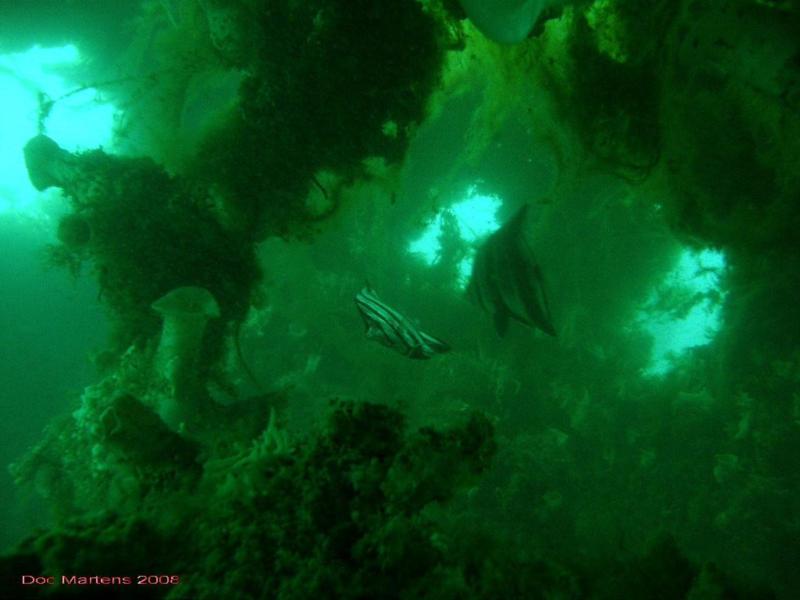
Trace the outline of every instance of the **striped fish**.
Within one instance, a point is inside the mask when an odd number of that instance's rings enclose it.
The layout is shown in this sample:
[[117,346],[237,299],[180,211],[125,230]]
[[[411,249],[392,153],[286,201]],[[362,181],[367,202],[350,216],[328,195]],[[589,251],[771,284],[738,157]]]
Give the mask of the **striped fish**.
[[355,303],[365,323],[367,338],[393,349],[403,355],[413,359],[428,359],[436,354],[449,352],[450,348],[445,342],[416,328],[406,317],[384,303],[370,287],[365,287],[355,297]]

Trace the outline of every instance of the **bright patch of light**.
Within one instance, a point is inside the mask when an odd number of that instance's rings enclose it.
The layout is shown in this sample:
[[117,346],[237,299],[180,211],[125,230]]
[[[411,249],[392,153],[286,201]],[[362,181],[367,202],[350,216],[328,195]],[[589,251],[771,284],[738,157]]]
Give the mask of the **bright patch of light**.
[[472,267],[476,250],[471,250],[459,263],[457,269],[457,284],[459,288],[465,288],[469,281],[472,271]]
[[671,369],[675,360],[688,349],[709,343],[721,326],[721,308],[725,293],[720,288],[720,279],[725,267],[724,254],[709,249],[698,252],[684,249],[675,267],[655,290],[639,312],[638,325],[653,336],[653,348],[650,362],[643,374],[651,376],[664,375]]
[[407,246],[410,253],[417,254],[428,265],[434,265],[441,257],[441,244],[445,215],[454,217],[460,239],[472,247],[458,266],[458,285],[463,288],[468,281],[474,256],[474,247],[484,238],[500,227],[496,214],[503,202],[497,195],[487,195],[478,193],[475,186],[470,186],[463,199],[454,203],[431,220],[421,235]]
[[474,185],[467,190],[467,196],[462,200],[452,205],[449,209],[457,219],[460,234],[462,239],[468,242],[475,242],[496,230],[500,225],[497,220],[496,214],[502,203],[498,196],[492,195],[484,195],[476,193]]
[[67,150],[89,149],[110,144],[115,111],[112,105],[98,101],[96,89],[90,88],[74,93],[82,84],[69,79],[61,73],[81,63],[80,53],[73,44],[61,47],[51,48],[35,47],[25,52],[0,55],[0,88],[3,92],[0,102],[0,165],[0,214],[10,212],[41,217],[40,200],[46,196],[35,190],[29,181],[22,151],[27,141],[38,133],[40,95],[55,101],[45,123],[46,133]]
[[441,245],[439,238],[441,234],[443,218],[441,214],[437,214],[430,222],[420,237],[410,243],[408,247],[409,252],[419,255],[422,260],[429,266],[435,264],[440,257]]

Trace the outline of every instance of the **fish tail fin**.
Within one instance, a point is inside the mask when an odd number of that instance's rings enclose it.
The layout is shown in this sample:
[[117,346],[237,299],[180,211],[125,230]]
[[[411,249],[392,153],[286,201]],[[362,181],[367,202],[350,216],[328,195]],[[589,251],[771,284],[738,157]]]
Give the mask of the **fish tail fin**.
[[494,322],[495,328],[498,334],[501,338],[505,336],[508,330],[509,320],[509,314],[504,310],[500,310],[494,313]]
[[442,340],[432,335],[428,334],[424,332],[419,332],[425,343],[433,349],[437,353],[446,353],[451,351],[451,346]]

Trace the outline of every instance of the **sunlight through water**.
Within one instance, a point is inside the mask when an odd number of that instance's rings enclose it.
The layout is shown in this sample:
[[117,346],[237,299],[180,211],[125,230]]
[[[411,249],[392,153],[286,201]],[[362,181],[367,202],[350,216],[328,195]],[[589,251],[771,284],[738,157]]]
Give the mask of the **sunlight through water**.
[[470,275],[476,247],[490,234],[500,227],[497,217],[497,213],[503,202],[498,196],[479,193],[475,185],[468,187],[464,197],[439,213],[430,221],[421,235],[410,243],[408,247],[409,252],[417,255],[428,265],[434,265],[441,257],[441,240],[445,216],[452,216],[457,224],[459,237],[469,248],[465,257],[458,265],[459,278],[457,284],[462,288],[466,286]]
[[0,114],[0,165],[0,213],[14,213],[41,217],[41,200],[48,194],[57,193],[52,190],[42,193],[36,191],[29,181],[23,158],[23,148],[27,141],[39,132],[40,98],[54,102],[45,122],[45,134],[51,137],[61,146],[70,151],[90,149],[110,145],[115,114],[113,105],[98,100],[98,90],[90,87],[78,91],[82,86],[81,82],[72,81],[64,74],[81,63],[82,57],[74,44],[60,47],[45,48],[36,46],[25,52],[0,55],[0,87],[3,91]]
[[662,376],[670,371],[676,359],[691,348],[708,344],[721,327],[721,311],[725,293],[721,288],[721,279],[725,269],[724,253],[709,249],[698,251],[685,249],[680,255],[675,267],[653,291],[637,315],[637,326],[653,335],[653,346],[650,361],[643,374],[647,376]]

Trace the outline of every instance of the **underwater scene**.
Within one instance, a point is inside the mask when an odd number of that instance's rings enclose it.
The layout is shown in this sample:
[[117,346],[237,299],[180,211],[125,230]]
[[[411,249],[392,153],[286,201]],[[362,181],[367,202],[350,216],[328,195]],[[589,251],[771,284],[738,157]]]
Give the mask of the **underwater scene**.
[[800,592],[800,0],[31,0],[0,5],[0,484],[0,598],[279,599],[794,600]]

